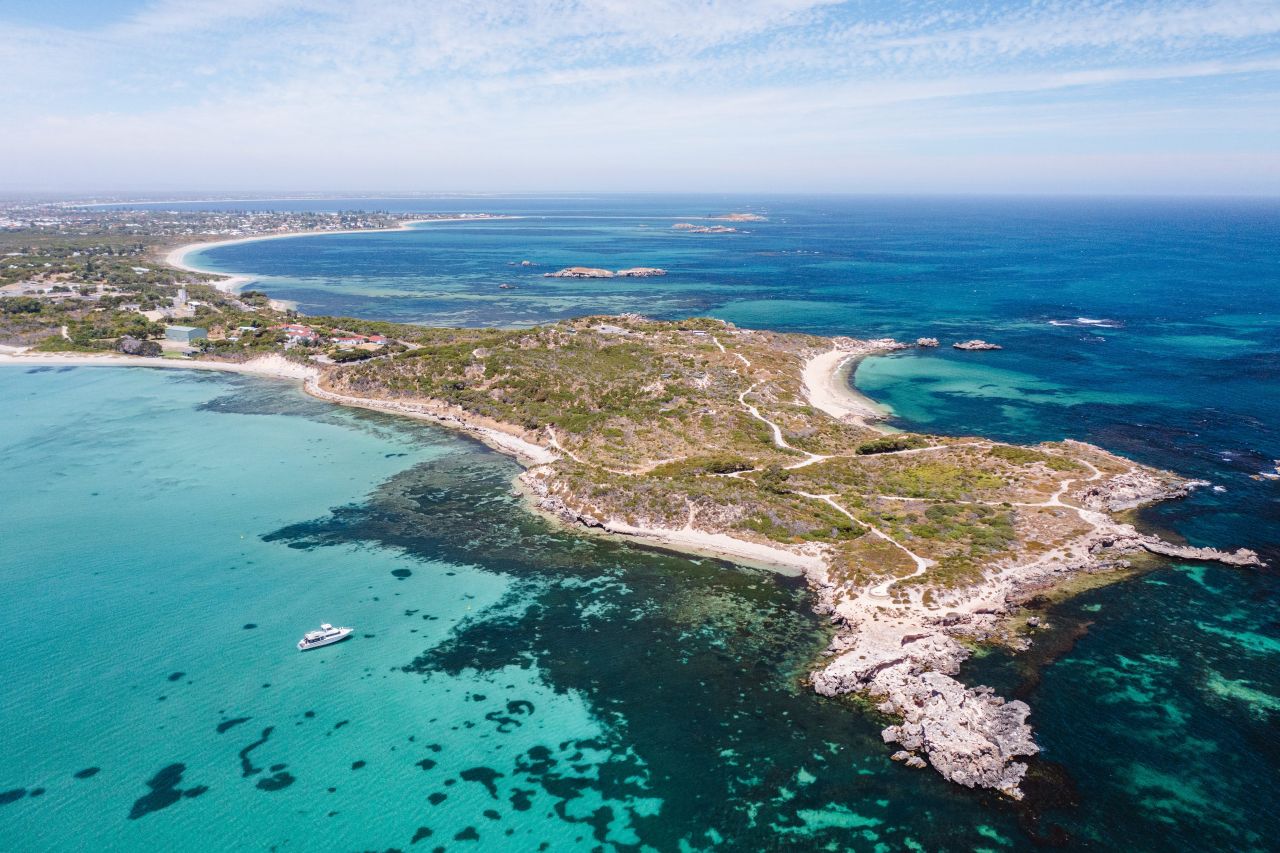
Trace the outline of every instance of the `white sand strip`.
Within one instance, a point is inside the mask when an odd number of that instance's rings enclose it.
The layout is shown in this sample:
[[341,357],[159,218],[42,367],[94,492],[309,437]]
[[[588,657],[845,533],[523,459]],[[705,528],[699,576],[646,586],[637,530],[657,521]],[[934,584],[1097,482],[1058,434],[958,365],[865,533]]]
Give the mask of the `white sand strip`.
[[813,357],[805,364],[802,374],[804,389],[810,405],[834,418],[841,420],[849,419],[861,423],[883,419],[891,414],[891,409],[860,394],[850,386],[849,379],[851,372],[861,358],[871,354],[876,350],[854,351],[836,348]]
[[315,368],[293,362],[277,354],[268,354],[246,362],[227,362],[133,356],[106,353],[98,354],[36,353],[27,352],[20,354],[0,353],[0,365],[31,367],[47,366],[132,367],[209,370],[283,379],[304,380],[317,376],[318,372]]

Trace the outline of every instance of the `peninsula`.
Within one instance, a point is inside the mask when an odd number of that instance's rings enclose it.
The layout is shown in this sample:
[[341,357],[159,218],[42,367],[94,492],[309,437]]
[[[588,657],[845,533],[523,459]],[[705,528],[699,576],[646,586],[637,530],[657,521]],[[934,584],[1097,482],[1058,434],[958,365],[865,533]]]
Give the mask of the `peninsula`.
[[[0,361],[24,363],[143,364],[257,372],[303,380],[309,393],[324,400],[428,420],[468,432],[525,465],[516,483],[533,508],[561,522],[665,547],[767,565],[804,575],[833,631],[830,645],[810,676],[811,688],[824,695],[862,694],[894,721],[882,733],[907,766],[931,766],[950,781],[1020,797],[1026,757],[1038,752],[1025,705],[956,679],[961,664],[981,641],[1024,647],[1028,640],[1016,617],[1028,600],[1082,575],[1119,571],[1139,552],[1252,566],[1259,558],[1247,550],[1228,552],[1171,543],[1138,530],[1121,514],[1151,502],[1182,497],[1199,484],[1073,440],[1023,447],[988,440],[890,432],[877,425],[883,410],[851,390],[847,373],[860,357],[907,347],[898,342],[745,330],[712,318],[664,322],[633,315],[577,318],[528,329],[443,329],[342,318],[301,317],[252,292],[230,294],[187,271],[140,266],[146,246],[86,250],[46,244],[15,258],[13,293],[0,296]],[[183,316],[185,338],[158,358],[112,354],[158,352],[166,329],[151,317]]]
[[707,318],[668,323],[623,316],[584,318],[527,330],[422,330],[414,350],[321,372],[307,384],[313,394],[336,402],[425,417],[472,431],[526,463],[519,487],[542,512],[566,522],[675,548],[765,563],[803,572],[835,630],[826,662],[811,675],[813,688],[824,695],[863,694],[900,722],[885,729],[884,738],[903,747],[896,757],[965,785],[993,788],[1017,799],[1026,765],[1017,759],[1037,752],[1024,705],[953,678],[976,640],[1025,644],[1007,621],[1027,599],[1077,575],[1121,569],[1138,551],[1247,566],[1259,560],[1251,551],[1223,552],[1169,543],[1141,532],[1113,514],[1158,500],[1182,497],[1197,484],[1073,440],[1024,448],[988,440],[882,432],[874,427],[875,407],[829,378],[858,357],[903,346],[893,341],[866,341],[747,330]]

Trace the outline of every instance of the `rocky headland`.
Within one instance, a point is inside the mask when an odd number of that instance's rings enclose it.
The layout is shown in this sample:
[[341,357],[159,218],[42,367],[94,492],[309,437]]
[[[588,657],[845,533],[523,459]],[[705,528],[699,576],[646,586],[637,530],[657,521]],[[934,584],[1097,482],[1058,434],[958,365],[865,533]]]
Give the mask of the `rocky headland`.
[[875,406],[832,379],[859,357],[906,347],[898,342],[788,335],[740,329],[712,319],[665,324],[630,315],[569,321],[527,331],[449,330],[403,354],[325,370],[312,392],[338,402],[412,414],[459,426],[526,462],[519,489],[543,513],[567,523],[684,550],[803,572],[836,633],[811,681],[821,695],[861,694],[896,720],[881,733],[907,766],[931,766],[950,781],[1019,797],[1027,759],[1038,750],[1023,701],[1007,701],[985,686],[964,684],[955,677],[976,642],[1028,643],[1010,624],[1027,600],[1078,576],[1123,570],[1138,552],[1246,566],[1258,564],[1257,554],[1168,543],[1113,515],[1160,500],[1184,498],[1199,483],[1131,462],[1092,445],[1071,441],[1023,447],[977,438],[953,438],[879,431]]

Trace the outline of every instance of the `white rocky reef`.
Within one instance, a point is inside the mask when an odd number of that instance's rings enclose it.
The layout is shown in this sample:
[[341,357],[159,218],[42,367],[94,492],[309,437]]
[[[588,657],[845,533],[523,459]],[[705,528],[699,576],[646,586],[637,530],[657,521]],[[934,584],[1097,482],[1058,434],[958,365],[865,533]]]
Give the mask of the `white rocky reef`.
[[1162,479],[1149,472],[1136,469],[1089,486],[1080,493],[1080,502],[1091,509],[1115,512],[1131,509],[1148,502],[1181,498],[1186,496],[1195,488],[1208,485],[1205,481],[1196,480]]
[[739,229],[727,226],[714,225],[712,226],[700,225],[684,222],[673,224],[672,229],[683,231],[688,233],[703,234],[737,233]]
[[627,277],[650,277],[666,275],[666,270],[658,268],[638,267],[614,271],[606,269],[575,266],[544,274],[544,277],[561,278],[604,278]]
[[915,620],[873,620],[855,623],[836,613],[841,629],[830,650],[842,653],[833,663],[813,674],[814,691],[827,696],[855,693],[881,699],[877,709],[902,721],[881,731],[884,741],[900,743],[910,766],[925,767],[921,754],[947,779],[967,786],[993,788],[1017,798],[1026,765],[1013,759],[1038,752],[1026,719],[1031,710],[1023,701],[1006,702],[987,687],[969,688],[952,677],[970,652],[946,632],[946,626],[915,625]]

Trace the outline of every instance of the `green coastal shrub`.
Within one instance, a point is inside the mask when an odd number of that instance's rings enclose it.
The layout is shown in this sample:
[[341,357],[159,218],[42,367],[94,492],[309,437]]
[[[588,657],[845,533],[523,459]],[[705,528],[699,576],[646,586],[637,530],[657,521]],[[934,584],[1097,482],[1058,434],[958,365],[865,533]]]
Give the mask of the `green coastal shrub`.
[[789,491],[785,485],[792,473],[776,464],[771,464],[758,476],[757,481],[761,489],[777,494],[784,494]]
[[921,436],[912,434],[899,434],[870,440],[862,443],[856,448],[856,453],[860,455],[868,455],[893,452],[923,447],[928,445],[928,441]]

